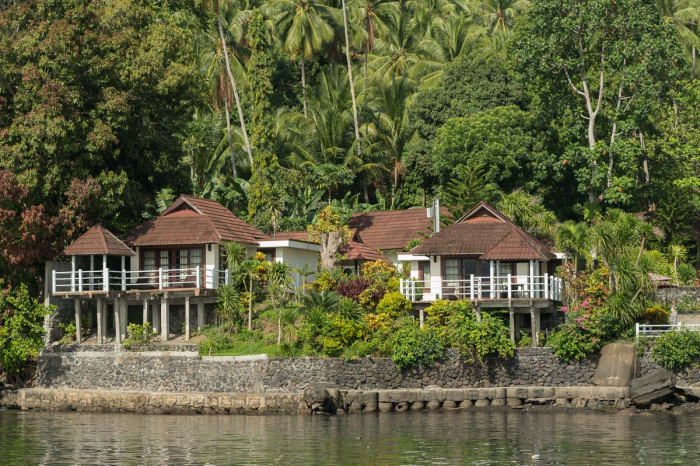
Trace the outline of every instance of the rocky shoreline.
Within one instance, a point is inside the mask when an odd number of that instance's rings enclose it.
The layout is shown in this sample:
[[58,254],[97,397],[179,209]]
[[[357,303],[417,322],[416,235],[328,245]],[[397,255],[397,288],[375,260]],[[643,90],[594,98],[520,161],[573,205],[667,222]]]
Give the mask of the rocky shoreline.
[[[122,412],[153,414],[218,414],[231,415],[292,414],[340,414],[460,409],[581,409],[618,412],[635,408],[629,387],[522,387],[451,389],[434,388],[414,390],[342,390],[330,383],[313,383],[302,393],[247,394],[227,393],[176,393],[32,388],[0,392],[0,408],[43,411]],[[648,405],[649,411],[696,410],[700,388],[679,388],[664,398]]]

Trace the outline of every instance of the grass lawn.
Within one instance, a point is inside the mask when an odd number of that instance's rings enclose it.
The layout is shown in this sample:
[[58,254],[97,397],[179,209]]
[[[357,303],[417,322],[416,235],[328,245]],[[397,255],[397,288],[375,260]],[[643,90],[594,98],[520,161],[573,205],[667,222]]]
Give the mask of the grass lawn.
[[277,344],[265,345],[264,342],[236,342],[233,347],[219,352],[213,353],[209,356],[238,356],[256,354],[266,354],[271,357],[278,356],[279,348]]

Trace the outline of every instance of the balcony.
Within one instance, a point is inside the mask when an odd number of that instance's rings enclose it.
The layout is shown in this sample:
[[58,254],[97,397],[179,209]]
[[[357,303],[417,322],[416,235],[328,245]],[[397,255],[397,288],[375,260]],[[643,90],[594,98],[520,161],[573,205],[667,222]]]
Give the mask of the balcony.
[[107,268],[99,270],[52,271],[51,294],[67,296],[116,292],[142,292],[204,290],[214,290],[224,284],[230,284],[230,276],[228,270],[218,270],[199,267],[191,268],[162,268],[151,270],[134,271],[125,269],[117,270]]
[[466,280],[450,280],[440,277],[433,277],[429,280],[405,279],[400,280],[400,291],[403,296],[415,303],[429,303],[439,299],[446,299],[450,300],[463,299],[484,304],[488,307],[511,306],[518,303],[530,303],[534,301],[545,302],[561,302],[562,279],[545,274],[541,276],[527,275],[508,275],[503,276],[481,277],[472,275]]

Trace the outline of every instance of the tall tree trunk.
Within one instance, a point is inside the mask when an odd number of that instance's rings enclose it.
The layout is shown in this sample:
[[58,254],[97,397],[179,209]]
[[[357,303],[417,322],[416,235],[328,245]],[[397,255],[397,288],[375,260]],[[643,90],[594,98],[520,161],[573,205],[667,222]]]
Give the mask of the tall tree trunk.
[[232,134],[230,120],[229,104],[230,105],[228,94],[225,98],[225,112],[227,128],[227,132],[230,155],[233,173],[233,178],[238,178],[234,151],[232,139]]
[[302,85],[303,107],[303,113],[305,118],[307,118],[307,106],[306,91],[305,68],[305,59],[303,51],[301,57],[301,73]]
[[394,205],[397,187],[398,181],[398,161],[395,162],[394,171],[394,182],[392,186],[391,195],[392,202],[391,203],[392,207]]
[[216,12],[219,32],[223,50],[224,52],[224,58],[228,76],[231,84],[239,116],[240,123],[245,145],[250,160],[251,170],[254,164],[253,159],[252,152],[245,124],[242,107],[237,89],[237,86],[231,69],[227,46],[220,14],[217,2]]
[[361,149],[359,127],[359,123],[353,76],[349,49],[349,37],[346,11],[345,0],[342,0],[343,19],[344,23],[345,41],[345,49],[348,71],[348,75],[350,86],[353,110],[354,124],[355,136],[357,148],[356,148],[358,156],[361,156]]
[[696,48],[693,44],[692,49],[692,75],[693,79],[696,79]]
[[252,319],[253,297],[253,279],[252,275],[251,275],[249,283],[250,283],[249,294],[249,299],[248,320],[248,330],[252,332]]
[[364,198],[366,203],[369,204],[370,200],[369,202],[368,184],[366,180],[364,181],[363,182],[363,192]]

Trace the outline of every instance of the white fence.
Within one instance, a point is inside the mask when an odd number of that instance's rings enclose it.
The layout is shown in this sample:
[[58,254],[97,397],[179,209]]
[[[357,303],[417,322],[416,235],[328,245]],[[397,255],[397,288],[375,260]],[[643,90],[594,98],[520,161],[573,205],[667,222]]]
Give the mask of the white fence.
[[682,323],[670,325],[653,325],[636,323],[636,337],[649,337],[653,338],[669,332],[683,330],[700,331],[700,324],[682,324]]
[[163,268],[141,271],[123,270],[111,270],[106,268],[102,270],[80,270],[63,272],[53,271],[52,278],[52,292],[70,292],[148,290],[175,288],[197,288],[214,289],[223,284],[230,284],[230,276],[228,270],[217,270],[198,267],[191,268],[177,268],[173,269]]
[[450,280],[439,277],[433,277],[429,280],[401,279],[400,284],[400,290],[403,296],[412,301],[426,301],[431,302],[437,299],[448,299],[452,298],[476,300],[491,299],[547,299],[561,302],[562,279],[545,274],[543,276],[515,275],[508,274],[503,276],[481,277],[471,275],[468,280]]

